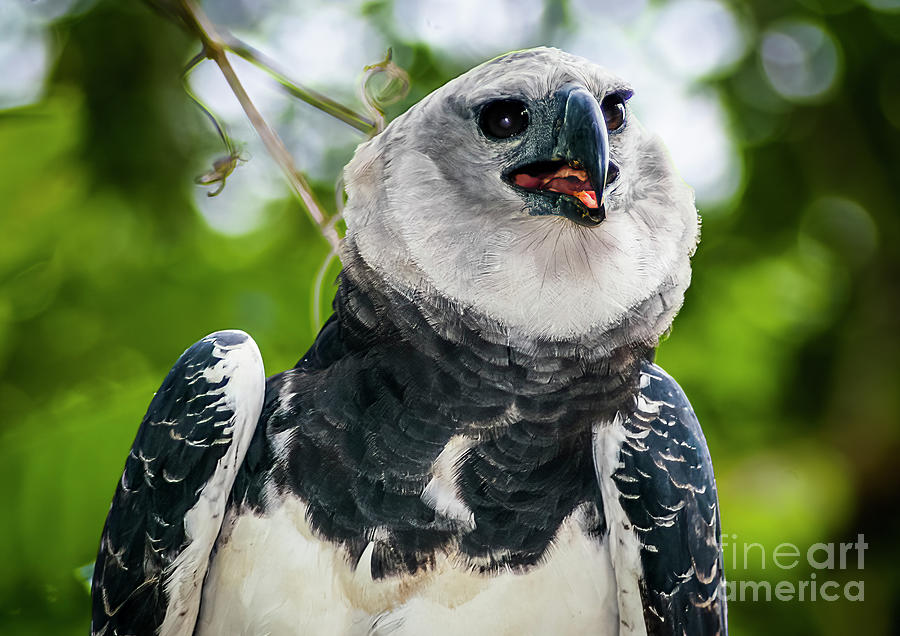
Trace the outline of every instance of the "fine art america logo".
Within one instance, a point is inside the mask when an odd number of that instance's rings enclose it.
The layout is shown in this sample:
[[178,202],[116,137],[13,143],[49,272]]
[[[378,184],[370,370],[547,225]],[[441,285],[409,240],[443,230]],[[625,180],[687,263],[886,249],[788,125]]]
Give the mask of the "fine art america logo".
[[[858,534],[856,542],[815,543],[804,550],[795,544],[786,542],[779,544],[768,553],[763,544],[738,542],[738,535],[723,535],[723,554],[725,563],[727,596],[728,601],[798,601],[805,602],[846,600],[855,602],[864,601],[864,581],[860,579],[839,582],[831,577],[830,572],[852,570],[860,574],[864,568],[864,552],[868,547],[863,534]],[[789,571],[799,567],[812,569],[805,580],[790,579],[776,580],[729,580],[728,572],[747,571],[748,567],[771,571]]]

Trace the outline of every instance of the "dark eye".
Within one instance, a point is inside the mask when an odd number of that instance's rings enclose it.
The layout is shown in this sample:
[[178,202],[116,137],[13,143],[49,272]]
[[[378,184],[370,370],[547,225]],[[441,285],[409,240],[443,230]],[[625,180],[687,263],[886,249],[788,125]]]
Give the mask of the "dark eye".
[[625,108],[624,101],[621,95],[617,94],[611,94],[604,98],[601,104],[601,108],[605,119],[606,126],[608,131],[612,132],[622,127],[625,120]]
[[525,104],[518,100],[497,100],[487,104],[482,108],[479,118],[479,125],[484,134],[490,137],[498,139],[507,139],[522,133],[527,128],[529,121],[528,111]]

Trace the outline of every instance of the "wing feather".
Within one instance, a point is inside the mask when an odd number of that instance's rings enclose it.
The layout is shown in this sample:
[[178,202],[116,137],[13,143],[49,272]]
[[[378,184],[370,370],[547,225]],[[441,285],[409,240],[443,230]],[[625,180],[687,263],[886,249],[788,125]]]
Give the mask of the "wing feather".
[[199,609],[200,593],[211,550],[218,535],[234,479],[250,443],[262,408],[265,379],[261,357],[254,341],[241,331],[222,331],[211,334],[188,349],[176,362],[151,402],[128,457],[104,527],[92,585],[92,634],[138,634],[191,635]]
[[712,636],[727,634],[726,604],[718,502],[712,466],[703,432],[687,399],[677,383],[659,367],[647,361],[642,368],[640,390],[632,413],[620,413],[613,422],[599,425],[594,433],[595,463],[602,492],[619,595],[621,634]]

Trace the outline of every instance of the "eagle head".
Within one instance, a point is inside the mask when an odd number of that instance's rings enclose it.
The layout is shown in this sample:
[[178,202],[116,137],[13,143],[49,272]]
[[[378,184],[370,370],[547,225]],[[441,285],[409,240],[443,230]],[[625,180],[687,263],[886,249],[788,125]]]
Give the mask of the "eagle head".
[[487,62],[443,85],[392,122],[382,133],[360,146],[344,173],[347,188],[345,266],[349,250],[413,303],[423,294],[446,299],[454,308],[484,317],[508,340],[537,338],[569,342],[626,328],[627,340],[653,343],[670,325],[690,280],[690,259],[698,240],[698,218],[692,190],[680,179],[661,141],[642,127],[632,111],[632,87],[599,65],[555,49],[540,48],[510,53]]

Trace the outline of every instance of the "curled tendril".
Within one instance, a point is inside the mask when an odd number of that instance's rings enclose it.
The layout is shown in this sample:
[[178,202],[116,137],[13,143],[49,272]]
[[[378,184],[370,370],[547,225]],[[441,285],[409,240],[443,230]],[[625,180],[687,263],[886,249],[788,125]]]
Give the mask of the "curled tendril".
[[410,79],[408,73],[401,67],[395,64],[392,59],[392,49],[388,49],[385,59],[380,62],[365,67],[360,87],[360,96],[367,109],[375,121],[375,133],[381,132],[385,126],[384,108],[401,100],[408,94],[410,86]]
[[212,170],[209,171],[195,178],[195,183],[204,186],[219,185],[213,190],[207,192],[207,197],[214,197],[221,193],[225,186],[226,180],[238,165],[238,163],[248,161],[239,151],[233,150],[230,154],[224,155],[214,160]]
[[228,177],[236,169],[238,163],[248,161],[236,147],[223,125],[208,106],[192,91],[188,80],[191,73],[207,56],[206,47],[190,60],[183,71],[182,78],[184,90],[190,98],[209,120],[225,147],[226,154],[215,159],[211,170],[195,178],[195,183],[204,186],[218,185],[215,189],[207,192],[207,197],[215,197],[223,191]]

